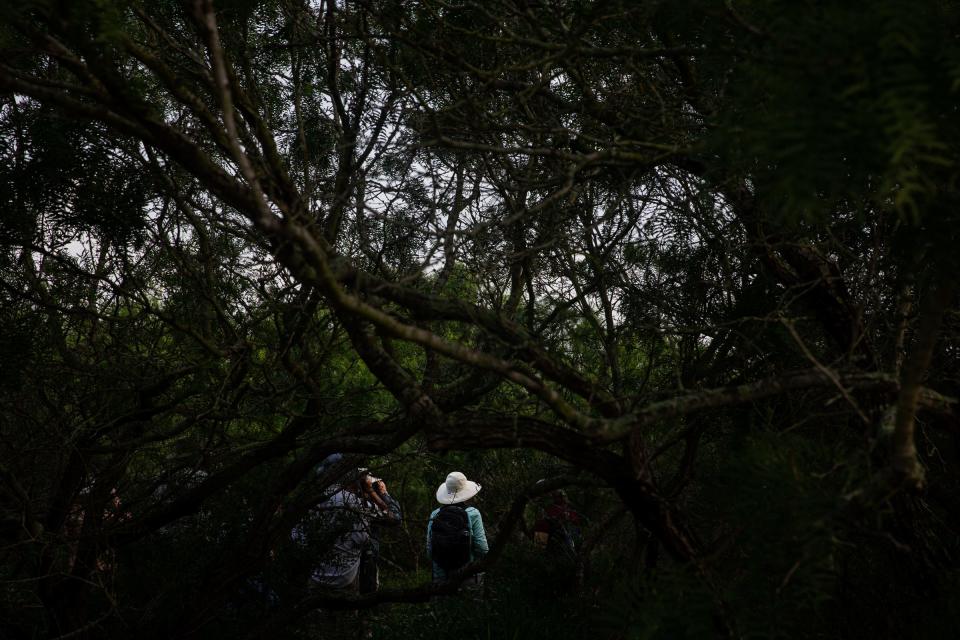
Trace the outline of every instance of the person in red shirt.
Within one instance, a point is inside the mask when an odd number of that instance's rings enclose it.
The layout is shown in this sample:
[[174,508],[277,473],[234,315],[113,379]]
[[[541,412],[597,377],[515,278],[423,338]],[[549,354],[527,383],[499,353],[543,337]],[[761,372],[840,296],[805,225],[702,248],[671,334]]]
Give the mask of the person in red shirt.
[[577,541],[580,536],[581,515],[571,506],[564,491],[559,490],[552,493],[552,502],[543,511],[542,517],[533,525],[533,536],[535,544],[552,552],[559,552],[572,558],[575,554]]

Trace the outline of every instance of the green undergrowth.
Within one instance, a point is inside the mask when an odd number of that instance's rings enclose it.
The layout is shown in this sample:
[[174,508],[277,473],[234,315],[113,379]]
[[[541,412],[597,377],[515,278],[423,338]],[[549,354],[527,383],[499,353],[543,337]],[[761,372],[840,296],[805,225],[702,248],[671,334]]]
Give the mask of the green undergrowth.
[[454,596],[437,598],[428,604],[390,605],[373,614],[371,624],[374,638],[388,639],[422,638],[426,637],[467,639],[514,638],[579,638],[594,637],[598,610],[596,599],[576,590],[573,564],[549,557],[536,550],[525,547],[513,550],[502,558],[494,571],[486,574],[483,591],[465,591]]

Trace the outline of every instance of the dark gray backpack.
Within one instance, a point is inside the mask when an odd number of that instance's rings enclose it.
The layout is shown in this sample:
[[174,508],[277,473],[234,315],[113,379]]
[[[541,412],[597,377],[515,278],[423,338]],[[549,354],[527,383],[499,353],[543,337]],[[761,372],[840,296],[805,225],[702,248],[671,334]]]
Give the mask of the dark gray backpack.
[[431,527],[431,547],[433,561],[442,569],[448,573],[464,566],[469,562],[472,537],[469,522],[469,517],[465,509],[458,505],[448,505],[441,508],[433,520]]

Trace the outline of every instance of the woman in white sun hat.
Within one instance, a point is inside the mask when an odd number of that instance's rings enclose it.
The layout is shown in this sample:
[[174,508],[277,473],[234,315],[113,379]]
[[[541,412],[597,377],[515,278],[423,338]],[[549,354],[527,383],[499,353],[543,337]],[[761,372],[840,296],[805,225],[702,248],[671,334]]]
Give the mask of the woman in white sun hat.
[[[450,473],[437,490],[436,497],[441,506],[431,513],[427,527],[427,555],[433,560],[433,581],[442,581],[447,579],[448,574],[485,555],[489,551],[481,514],[478,509],[468,502],[482,489],[478,483],[468,480],[462,472],[455,471]],[[476,574],[467,580],[464,584],[482,585],[482,574]]]

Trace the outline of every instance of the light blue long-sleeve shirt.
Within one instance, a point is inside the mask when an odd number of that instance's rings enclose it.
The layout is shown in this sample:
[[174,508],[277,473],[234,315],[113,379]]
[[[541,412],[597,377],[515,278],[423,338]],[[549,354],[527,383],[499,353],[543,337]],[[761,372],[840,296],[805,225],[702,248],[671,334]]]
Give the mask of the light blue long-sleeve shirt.
[[[489,549],[481,514],[477,508],[471,506],[465,509],[468,517],[471,534],[470,562],[487,554]],[[441,508],[437,508],[431,514],[427,524],[426,543],[427,556],[432,559],[431,539],[432,523]],[[435,579],[446,579],[446,572],[435,563],[433,563],[433,575]]]

